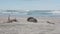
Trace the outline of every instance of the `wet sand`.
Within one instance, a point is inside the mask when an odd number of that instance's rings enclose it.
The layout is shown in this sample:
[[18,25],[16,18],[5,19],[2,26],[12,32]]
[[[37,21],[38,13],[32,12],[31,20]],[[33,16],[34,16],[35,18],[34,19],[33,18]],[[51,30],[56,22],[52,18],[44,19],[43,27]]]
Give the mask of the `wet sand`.
[[[44,23],[48,21],[52,23],[60,23],[60,18],[54,17],[33,17],[37,19],[38,23]],[[18,22],[21,22],[26,23],[27,22],[28,23],[27,19],[29,18],[27,17],[10,17],[11,20],[16,18]],[[0,17],[0,23],[3,23],[8,21],[8,17]]]

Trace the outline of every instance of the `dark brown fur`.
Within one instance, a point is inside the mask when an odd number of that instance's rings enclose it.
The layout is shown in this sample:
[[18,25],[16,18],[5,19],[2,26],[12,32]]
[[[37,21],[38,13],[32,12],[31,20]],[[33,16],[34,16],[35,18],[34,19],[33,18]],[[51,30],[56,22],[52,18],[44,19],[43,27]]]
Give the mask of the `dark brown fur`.
[[30,16],[27,20],[28,22],[32,22],[37,23],[37,20],[35,18],[31,17]]

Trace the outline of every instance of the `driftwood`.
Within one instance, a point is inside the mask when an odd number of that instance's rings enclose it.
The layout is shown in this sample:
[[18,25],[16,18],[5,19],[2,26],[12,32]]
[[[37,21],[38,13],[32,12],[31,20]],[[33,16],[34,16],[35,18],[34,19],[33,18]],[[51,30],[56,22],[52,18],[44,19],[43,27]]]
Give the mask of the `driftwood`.
[[11,20],[10,17],[10,16],[9,14],[8,21],[7,23],[17,22],[17,19],[16,18]]
[[37,23],[37,19],[33,18],[34,17],[30,17],[26,20],[29,22],[32,22]]
[[17,22],[17,20],[15,19],[11,19],[13,20],[8,20],[8,23]]
[[46,22],[50,24],[54,24],[56,23],[52,23],[49,21]]

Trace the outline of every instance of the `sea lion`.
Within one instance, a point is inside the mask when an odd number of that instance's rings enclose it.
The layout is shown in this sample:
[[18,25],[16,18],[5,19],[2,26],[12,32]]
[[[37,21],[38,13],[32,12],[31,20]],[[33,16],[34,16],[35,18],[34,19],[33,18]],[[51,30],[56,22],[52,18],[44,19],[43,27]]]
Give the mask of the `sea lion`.
[[32,22],[37,23],[37,19],[33,18],[34,17],[30,17],[26,20],[29,22]]

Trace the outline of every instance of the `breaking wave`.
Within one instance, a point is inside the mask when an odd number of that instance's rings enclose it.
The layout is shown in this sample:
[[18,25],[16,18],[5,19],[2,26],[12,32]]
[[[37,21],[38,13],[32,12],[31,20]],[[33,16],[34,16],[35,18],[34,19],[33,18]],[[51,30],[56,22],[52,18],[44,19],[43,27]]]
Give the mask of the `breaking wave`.
[[34,10],[24,11],[20,11],[12,10],[14,11],[10,10],[6,10],[8,11],[0,11],[0,15],[10,15],[8,14],[13,15],[24,16],[59,16],[60,15],[60,11],[56,10],[58,11],[54,10]]

